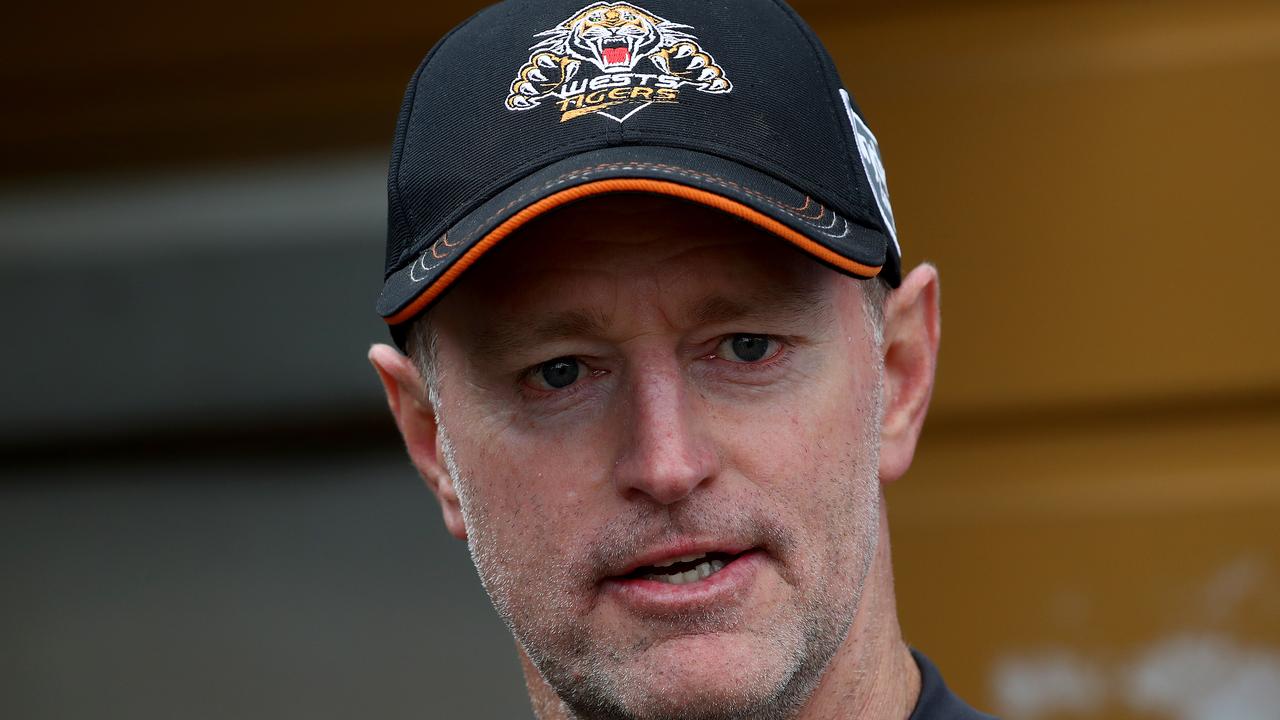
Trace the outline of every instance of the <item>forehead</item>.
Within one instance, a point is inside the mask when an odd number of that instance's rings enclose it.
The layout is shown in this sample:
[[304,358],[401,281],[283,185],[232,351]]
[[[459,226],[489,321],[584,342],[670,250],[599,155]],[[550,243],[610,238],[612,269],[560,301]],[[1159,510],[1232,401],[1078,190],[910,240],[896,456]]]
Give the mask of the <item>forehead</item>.
[[470,269],[439,305],[437,314],[449,314],[461,308],[488,314],[525,314],[566,305],[595,307],[606,313],[621,295],[673,305],[724,295],[744,302],[834,292],[842,277],[773,235],[726,213],[677,199],[645,194],[614,194],[581,200],[530,222]]

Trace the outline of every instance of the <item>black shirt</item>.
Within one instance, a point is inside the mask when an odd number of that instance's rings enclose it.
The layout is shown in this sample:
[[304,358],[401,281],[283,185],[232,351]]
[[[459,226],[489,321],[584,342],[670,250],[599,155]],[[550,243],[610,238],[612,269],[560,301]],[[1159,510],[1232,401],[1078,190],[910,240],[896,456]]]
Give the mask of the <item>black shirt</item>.
[[913,649],[912,653],[921,673],[921,688],[916,707],[908,720],[995,720],[992,716],[980,713],[971,708],[949,690],[936,667],[921,653]]

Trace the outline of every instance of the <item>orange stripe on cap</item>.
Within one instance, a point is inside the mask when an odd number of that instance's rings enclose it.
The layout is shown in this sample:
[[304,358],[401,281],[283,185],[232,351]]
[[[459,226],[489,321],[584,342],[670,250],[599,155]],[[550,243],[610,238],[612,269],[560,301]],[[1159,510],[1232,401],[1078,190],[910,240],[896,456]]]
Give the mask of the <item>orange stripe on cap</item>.
[[865,277],[875,277],[883,268],[849,260],[771,217],[735,200],[701,189],[662,180],[631,178],[613,178],[594,181],[558,192],[540,200],[521,210],[494,229],[467,251],[434,283],[408,305],[384,320],[389,325],[398,325],[411,319],[433,302],[465,271],[496,244],[533,219],[554,209],[586,197],[615,192],[640,192],[667,195],[703,204],[743,219],[776,235],[817,258],[848,273]]

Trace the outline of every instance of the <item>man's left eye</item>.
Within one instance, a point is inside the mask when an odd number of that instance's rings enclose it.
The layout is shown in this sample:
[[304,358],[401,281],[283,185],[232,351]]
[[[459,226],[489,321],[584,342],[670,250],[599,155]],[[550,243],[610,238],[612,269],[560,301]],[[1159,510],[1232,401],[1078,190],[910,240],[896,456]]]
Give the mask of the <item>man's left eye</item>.
[[721,341],[716,350],[716,355],[726,360],[739,363],[753,363],[768,359],[776,355],[780,347],[778,341],[772,337],[767,335],[736,334],[725,338]]

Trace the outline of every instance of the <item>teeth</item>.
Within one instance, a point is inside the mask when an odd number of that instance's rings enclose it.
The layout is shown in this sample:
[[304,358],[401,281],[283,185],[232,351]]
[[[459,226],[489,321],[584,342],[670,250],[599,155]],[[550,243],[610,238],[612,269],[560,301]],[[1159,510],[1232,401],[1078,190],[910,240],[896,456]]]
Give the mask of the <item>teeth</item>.
[[656,563],[653,567],[667,567],[680,562],[689,562],[700,559],[706,555],[704,554],[697,554],[693,555],[689,555],[672,559],[666,562]]
[[[699,581],[723,569],[724,563],[719,560],[711,560],[702,562],[692,569],[680,573],[664,574],[647,574],[645,579],[663,582],[675,585],[681,585]],[[703,556],[694,556],[686,560],[677,560],[672,562],[690,561]]]

